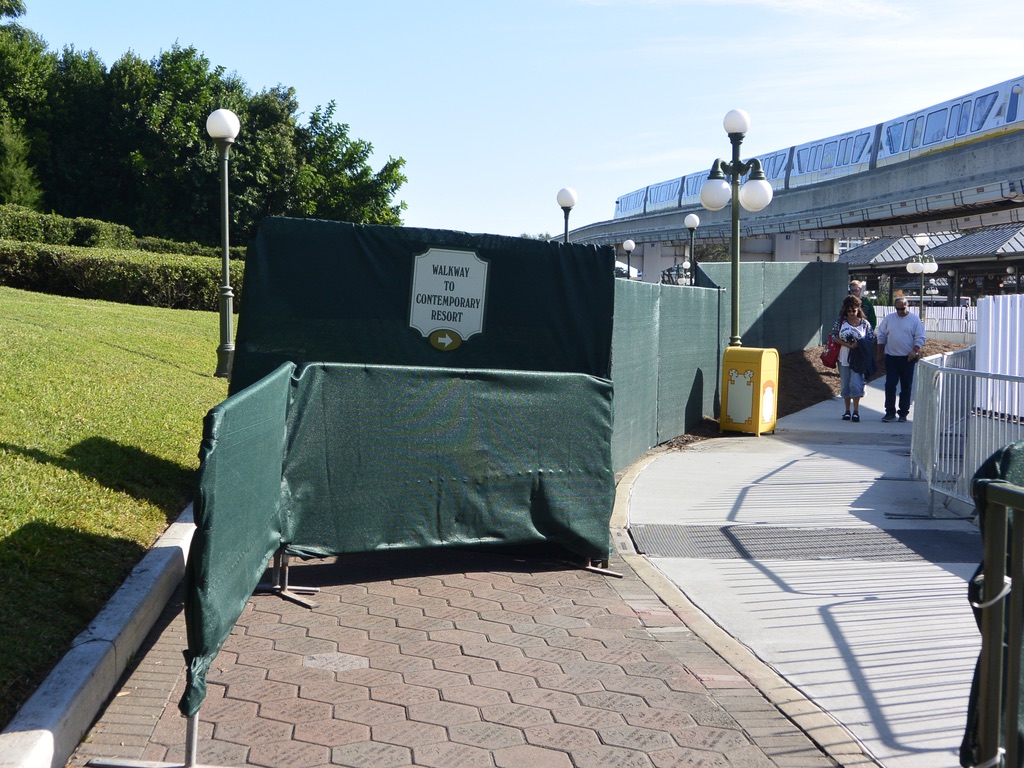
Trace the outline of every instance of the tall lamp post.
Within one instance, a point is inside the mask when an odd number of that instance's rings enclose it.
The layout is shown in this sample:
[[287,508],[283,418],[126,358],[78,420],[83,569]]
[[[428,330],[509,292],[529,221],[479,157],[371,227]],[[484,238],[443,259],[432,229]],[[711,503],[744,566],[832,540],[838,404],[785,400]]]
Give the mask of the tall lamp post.
[[[700,196],[703,207],[712,211],[720,210],[731,201],[732,232],[731,239],[732,283],[732,325],[729,346],[742,346],[739,331],[739,278],[740,244],[739,212],[740,206],[751,212],[760,211],[771,202],[773,195],[772,187],[765,177],[760,161],[756,158],[746,162],[740,160],[740,146],[751,123],[749,115],[745,111],[736,109],[729,112],[722,121],[732,146],[732,162],[716,159],[707,180],[702,187]],[[750,178],[741,187],[740,179],[748,173]],[[731,184],[726,180],[726,176],[731,177]]]
[[628,239],[621,243],[627,257],[627,272],[626,276],[628,280],[632,280],[631,269],[631,255],[635,248],[635,243],[632,239]]
[[689,260],[690,266],[684,265],[684,269],[688,270],[692,268],[694,277],[696,271],[697,261],[694,248],[694,242],[695,232],[700,222],[699,217],[695,214],[691,213],[686,216],[684,220],[684,226],[688,229],[690,245],[689,254]]
[[926,259],[925,252],[930,243],[930,237],[925,234],[914,235],[914,241],[920,250],[920,254],[907,263],[906,268],[909,273],[919,275],[920,281],[920,308],[919,315],[923,321],[925,314],[925,307],[924,303],[925,291],[924,275],[937,272],[938,266],[934,260]]
[[558,192],[556,197],[558,205],[561,207],[564,214],[564,242],[569,243],[569,216],[571,211],[578,199],[577,193],[571,188],[567,187],[562,189]]
[[220,298],[220,344],[217,349],[218,362],[214,376],[226,378],[230,376],[232,366],[234,349],[232,327],[233,305],[233,292],[230,281],[228,170],[230,149],[240,131],[240,123],[238,118],[231,110],[221,108],[216,110],[209,115],[206,124],[207,132],[217,145],[220,159],[221,192],[220,197],[222,260],[222,282]]

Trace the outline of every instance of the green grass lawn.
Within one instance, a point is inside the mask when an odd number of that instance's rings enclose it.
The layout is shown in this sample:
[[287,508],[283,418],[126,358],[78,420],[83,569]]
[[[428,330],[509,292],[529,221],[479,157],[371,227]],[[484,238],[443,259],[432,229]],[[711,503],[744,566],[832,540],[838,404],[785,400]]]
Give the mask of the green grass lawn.
[[0,287],[0,729],[6,724],[170,522],[175,520],[191,496],[204,414],[227,396],[227,381],[214,378],[219,329],[217,313],[161,309],[64,298]]

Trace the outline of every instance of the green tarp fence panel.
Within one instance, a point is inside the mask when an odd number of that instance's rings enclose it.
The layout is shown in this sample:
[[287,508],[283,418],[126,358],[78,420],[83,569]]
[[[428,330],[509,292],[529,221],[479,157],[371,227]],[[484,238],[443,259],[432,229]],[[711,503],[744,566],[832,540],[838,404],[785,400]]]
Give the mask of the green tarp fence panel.
[[297,368],[289,363],[222,403],[206,419],[195,517],[197,525],[187,567],[188,684],[179,706],[187,717],[196,713],[205,695],[205,674],[277,549],[310,557],[395,548],[471,545],[513,546],[536,551],[562,550],[585,559],[608,558],[609,526],[614,498],[614,475],[611,464],[611,381],[581,374],[332,364],[312,364]]
[[185,577],[188,648],[186,652],[187,688],[181,702],[182,713],[195,714],[206,694],[206,672],[236,622],[272,556],[281,544],[280,504],[282,472],[286,442],[287,409],[292,386],[293,365],[288,363],[211,410],[205,420],[200,456],[201,465],[199,486],[193,505],[196,529],[192,539]]
[[[614,298],[613,248],[439,230],[363,225],[271,217],[262,223],[247,255],[230,390],[236,393],[286,362],[331,362],[582,373],[609,379]],[[462,316],[445,328],[480,317],[483,329],[439,349],[412,326],[414,314],[430,316],[435,312]],[[436,256],[446,274],[426,275],[416,266]]]
[[665,442],[699,424],[705,415],[712,415],[718,412],[720,368],[721,355],[728,342],[728,305],[725,292],[716,289],[664,286],[661,302],[661,318],[658,337],[659,344],[660,372],[658,380],[658,426],[657,443]]
[[[979,527],[984,541],[986,532],[985,503],[980,491],[979,480],[1003,480],[1016,486],[1024,486],[1024,441],[1018,441],[997,451],[984,462],[972,478],[976,509],[979,515]],[[979,686],[981,670],[981,660],[980,655],[975,671],[968,703],[967,722],[960,750],[960,764],[966,768],[978,765],[984,756],[979,754],[979,729],[984,726],[979,722]],[[985,569],[982,561],[968,585],[968,600],[972,607],[983,603],[983,581],[979,578]],[[1005,733],[1003,739],[1016,739],[1018,744],[1016,755],[1024,757],[1024,698],[1019,702],[1017,726],[1014,734]],[[1014,536],[1021,536],[1020,530],[1014,531],[1019,521],[1011,517],[1009,545]],[[1010,631],[1009,599],[1002,602],[1006,610],[1006,628]],[[1024,697],[1024,662],[1020,667],[1022,674],[1018,691]],[[974,612],[980,630],[982,623],[982,610],[975,607]],[[1019,656],[1024,652],[1023,648],[1010,649]],[[1021,585],[1013,584],[1013,590],[1019,589]],[[1020,768],[1019,760],[1017,765],[1008,768]],[[1008,561],[1008,573],[1011,565]]]
[[[746,262],[740,264],[740,333],[744,347],[775,348],[782,354],[822,343],[822,325],[826,337],[848,291],[848,268],[846,264],[821,262],[806,263],[792,262]],[[727,341],[730,334],[731,315],[729,291],[731,287],[731,265],[723,262],[708,262],[700,264],[700,285],[725,288],[725,336]]]
[[663,286],[638,281],[616,280],[615,309],[612,368],[616,389],[612,451],[616,469],[626,467],[657,442],[659,360],[658,349],[659,303]]
[[288,553],[313,556],[394,548],[554,542],[582,557],[607,559],[614,483],[610,454],[611,422],[611,381],[575,374],[322,364],[305,366],[297,374],[288,420],[288,442],[284,465],[284,540]]

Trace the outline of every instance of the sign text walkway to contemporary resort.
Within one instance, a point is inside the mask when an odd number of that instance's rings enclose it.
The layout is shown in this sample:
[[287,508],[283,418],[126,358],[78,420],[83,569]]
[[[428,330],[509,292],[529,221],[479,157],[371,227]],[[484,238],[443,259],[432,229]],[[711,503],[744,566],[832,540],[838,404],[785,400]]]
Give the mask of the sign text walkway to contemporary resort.
[[488,264],[478,258],[474,252],[432,248],[415,258],[410,311],[410,327],[419,331],[436,348],[443,351],[453,350],[472,335],[482,332],[487,282]]

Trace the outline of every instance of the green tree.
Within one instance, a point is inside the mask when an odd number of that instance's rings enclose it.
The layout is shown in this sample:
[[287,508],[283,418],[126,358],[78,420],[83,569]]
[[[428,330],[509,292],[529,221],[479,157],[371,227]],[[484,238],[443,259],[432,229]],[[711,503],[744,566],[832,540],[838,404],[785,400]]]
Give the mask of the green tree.
[[35,175],[28,162],[29,149],[28,143],[20,129],[10,117],[0,117],[0,203],[15,204],[38,210],[42,201],[42,193]]
[[112,189],[111,162],[117,155],[118,148],[111,139],[111,112],[108,94],[106,67],[94,51],[80,52],[67,46],[48,75],[43,105],[32,120],[36,139],[35,152],[48,206],[66,215],[101,218],[108,214]]
[[0,0],[0,17],[18,17],[26,14],[26,7],[22,0]]
[[46,54],[46,43],[40,36],[14,23],[0,26],[0,115],[8,115],[24,120],[36,111],[44,99],[46,83],[54,62],[54,56]]
[[368,163],[373,145],[366,141],[349,139],[349,125],[335,123],[333,119],[336,106],[332,100],[325,109],[319,106],[311,114],[308,125],[297,130],[297,143],[300,160],[295,196],[287,211],[293,215],[359,223],[401,225],[401,212],[407,208],[405,202],[393,203],[394,196],[407,179],[401,171],[405,163],[403,158],[390,158],[375,174]]

